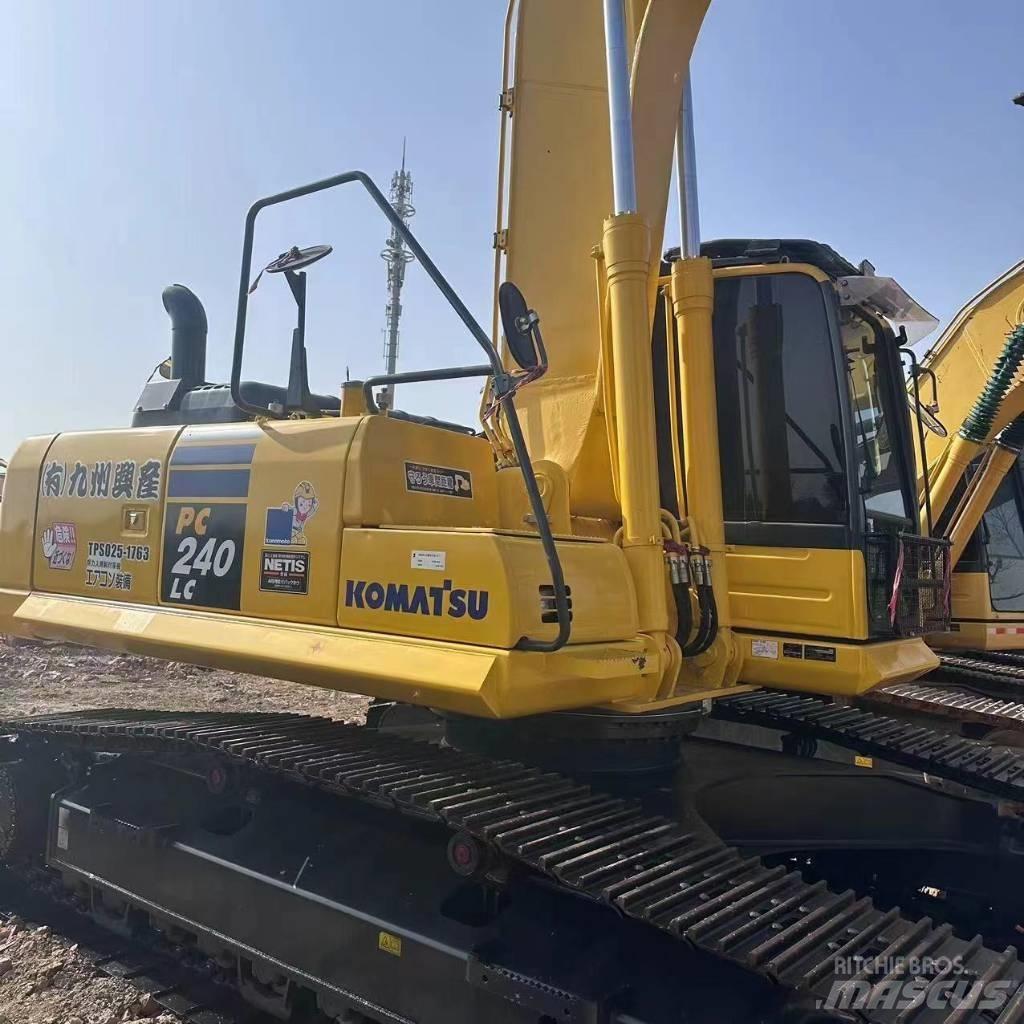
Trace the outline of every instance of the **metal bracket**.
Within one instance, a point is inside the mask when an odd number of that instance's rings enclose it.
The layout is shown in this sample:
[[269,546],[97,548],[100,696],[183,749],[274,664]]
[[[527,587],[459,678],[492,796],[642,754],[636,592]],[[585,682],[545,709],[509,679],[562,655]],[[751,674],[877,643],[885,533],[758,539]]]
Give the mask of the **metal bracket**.
[[499,97],[499,111],[511,113],[514,107],[515,89],[511,87],[502,92]]
[[602,1006],[597,1002],[561,989],[509,968],[486,963],[475,957],[470,957],[467,963],[466,979],[469,984],[562,1024],[597,1024],[601,1019]]
[[508,248],[508,229],[503,229],[493,234],[492,243],[492,248],[501,252],[507,252]]

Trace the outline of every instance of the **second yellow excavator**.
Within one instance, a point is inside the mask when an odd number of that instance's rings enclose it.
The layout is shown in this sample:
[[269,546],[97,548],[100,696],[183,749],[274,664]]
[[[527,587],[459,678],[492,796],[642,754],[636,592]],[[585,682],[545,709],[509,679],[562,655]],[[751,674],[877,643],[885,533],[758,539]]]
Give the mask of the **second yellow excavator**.
[[[1018,462],[1024,438],[1024,265],[1017,263],[968,302],[921,361],[920,390],[932,389],[930,406],[926,401],[925,422],[929,429],[925,444],[926,473],[936,484],[928,490],[936,527],[951,540],[952,582],[952,631],[930,638],[935,646],[968,650],[1005,650],[1024,646],[1024,582],[1019,571],[1021,529]],[[956,427],[951,437],[944,424]]]
[[[918,449],[918,481],[923,513],[933,532],[950,540],[951,588],[951,627],[927,638],[941,655],[941,666],[920,685],[884,687],[873,696],[898,701],[903,710],[947,717],[947,723],[963,727],[964,708],[970,710],[974,726],[1020,743],[1024,690],[1024,515],[1020,459],[1024,439],[1024,265],[1019,263],[1000,276],[965,305],[911,373],[910,399],[926,429]],[[951,434],[944,423],[960,424]]]

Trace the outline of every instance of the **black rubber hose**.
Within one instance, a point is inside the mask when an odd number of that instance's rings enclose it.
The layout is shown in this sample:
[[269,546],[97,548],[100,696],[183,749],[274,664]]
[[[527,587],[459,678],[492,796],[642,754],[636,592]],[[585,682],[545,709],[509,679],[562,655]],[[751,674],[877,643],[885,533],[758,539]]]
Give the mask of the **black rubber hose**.
[[714,588],[709,586],[710,619],[709,632],[705,650],[709,649],[712,645],[717,637],[719,629],[719,621],[717,605],[713,589]]
[[702,654],[709,648],[714,610],[713,592],[710,587],[704,586],[701,589],[701,600],[703,611],[701,618],[701,630],[695,645],[696,649],[695,654]]
[[709,588],[700,584],[696,590],[700,616],[696,635],[691,643],[683,648],[683,654],[687,657],[694,657],[704,652],[707,648],[707,635],[709,630],[711,611],[706,592]]
[[672,586],[677,612],[677,619],[676,638],[681,648],[685,650],[693,625],[693,615],[689,587],[685,584],[675,582]]
[[701,609],[700,624],[694,641],[683,650],[684,656],[691,657],[704,653],[710,648],[717,636],[718,630],[718,611],[712,585],[703,585],[698,588],[698,601]]

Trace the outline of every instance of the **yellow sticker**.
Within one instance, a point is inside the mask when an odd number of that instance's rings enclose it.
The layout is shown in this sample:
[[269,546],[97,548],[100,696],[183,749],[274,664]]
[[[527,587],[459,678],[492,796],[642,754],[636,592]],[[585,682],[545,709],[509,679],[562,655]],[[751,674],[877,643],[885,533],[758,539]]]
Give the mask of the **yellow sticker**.
[[383,951],[399,958],[402,954],[402,939],[385,931],[380,931],[378,938],[378,948]]
[[871,757],[859,755],[855,755],[854,762],[856,766],[864,768],[873,768],[873,758]]

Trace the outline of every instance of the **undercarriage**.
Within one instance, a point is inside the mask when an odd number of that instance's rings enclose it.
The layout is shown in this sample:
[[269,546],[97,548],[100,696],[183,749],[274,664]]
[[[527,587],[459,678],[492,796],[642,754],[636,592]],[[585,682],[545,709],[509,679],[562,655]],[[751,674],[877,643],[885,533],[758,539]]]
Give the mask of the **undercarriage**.
[[[681,730],[675,774],[650,773],[641,794],[605,795],[581,779],[402,736],[432,737],[429,720],[379,708],[365,728],[296,715],[83,712],[10,722],[0,778],[0,831],[8,859],[44,850],[47,864],[103,924],[125,932],[152,927],[220,964],[250,1003],[281,1019],[319,1014],[334,1021],[680,1021],[843,1019],[1012,1022],[1024,1017],[1024,968],[1019,963],[1018,824],[1008,796],[1024,785],[1024,753],[815,699],[762,692],[722,701],[696,734]],[[874,754],[852,753],[850,711],[871,721],[857,720]],[[885,995],[913,975],[921,984],[900,1001]],[[955,772],[948,744],[967,744],[969,755]],[[808,722],[838,713],[847,730]],[[932,772],[910,762],[933,750]],[[796,730],[793,700],[800,701],[805,726]],[[988,982],[996,984],[999,1003],[984,1002]],[[899,735],[914,729],[918,753]],[[854,982],[859,1003],[841,992]]]

